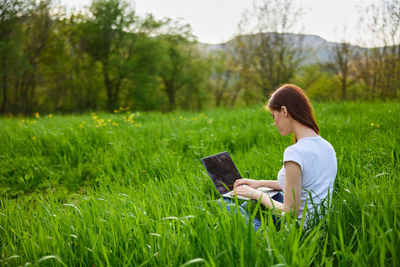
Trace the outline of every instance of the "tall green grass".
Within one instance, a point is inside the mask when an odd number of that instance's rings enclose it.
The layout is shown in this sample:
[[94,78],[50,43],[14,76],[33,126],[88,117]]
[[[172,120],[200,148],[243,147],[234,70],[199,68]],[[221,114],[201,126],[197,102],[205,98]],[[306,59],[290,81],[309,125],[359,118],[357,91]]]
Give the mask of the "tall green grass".
[[82,266],[119,265],[146,266],[156,265],[235,266],[289,265],[296,266],[323,265],[372,265],[399,266],[400,244],[400,176],[399,155],[400,103],[321,103],[314,106],[322,136],[334,145],[338,160],[338,171],[331,206],[322,220],[305,229],[289,222],[279,230],[275,228],[268,213],[263,220],[262,230],[256,233],[239,214],[233,216],[221,208],[218,197],[200,162],[200,158],[225,150],[229,151],[243,176],[261,179],[274,179],[282,165],[283,150],[292,143],[291,137],[282,137],[276,130],[270,117],[261,106],[238,109],[216,109],[202,113],[178,112],[166,114],[146,113],[91,114],[80,116],[60,116],[25,119],[0,119],[0,265],[39,265]]

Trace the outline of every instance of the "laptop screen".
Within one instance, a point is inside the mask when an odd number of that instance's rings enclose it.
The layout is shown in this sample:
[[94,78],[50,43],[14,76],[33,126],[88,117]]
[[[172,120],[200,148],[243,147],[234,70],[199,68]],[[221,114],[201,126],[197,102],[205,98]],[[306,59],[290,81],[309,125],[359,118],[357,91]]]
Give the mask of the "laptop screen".
[[[218,191],[222,194],[226,193],[233,190],[233,186],[235,181],[242,178],[240,174],[230,156],[227,152],[224,152],[214,155],[201,159],[201,160]],[[228,188],[226,190],[225,186]]]

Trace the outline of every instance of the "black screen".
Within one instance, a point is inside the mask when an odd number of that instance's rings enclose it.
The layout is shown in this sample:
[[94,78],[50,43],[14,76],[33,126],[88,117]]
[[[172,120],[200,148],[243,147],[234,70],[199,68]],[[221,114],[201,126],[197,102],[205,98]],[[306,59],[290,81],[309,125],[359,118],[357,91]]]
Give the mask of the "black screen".
[[[242,178],[231,158],[227,152],[223,152],[209,157],[203,158],[202,162],[216,187],[218,191],[222,194],[226,193],[233,190],[233,186],[235,181]],[[224,183],[229,190],[227,190],[223,185]]]

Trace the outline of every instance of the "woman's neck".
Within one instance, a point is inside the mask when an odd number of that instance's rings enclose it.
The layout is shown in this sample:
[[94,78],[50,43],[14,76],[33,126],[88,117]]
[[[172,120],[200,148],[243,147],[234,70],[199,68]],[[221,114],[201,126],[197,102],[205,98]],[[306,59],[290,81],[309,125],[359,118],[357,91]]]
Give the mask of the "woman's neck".
[[296,121],[294,121],[293,126],[293,132],[297,141],[303,138],[308,137],[315,137],[319,135],[312,129]]

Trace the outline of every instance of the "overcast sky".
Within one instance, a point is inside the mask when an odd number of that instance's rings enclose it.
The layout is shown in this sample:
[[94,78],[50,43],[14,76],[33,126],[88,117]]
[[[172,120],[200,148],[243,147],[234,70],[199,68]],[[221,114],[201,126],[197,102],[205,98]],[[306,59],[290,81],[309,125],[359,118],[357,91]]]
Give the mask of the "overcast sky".
[[[140,15],[151,13],[158,19],[165,17],[176,19],[180,19],[182,23],[189,23],[198,39],[198,41],[208,43],[218,43],[225,42],[233,38],[237,31],[237,25],[241,17],[243,10],[251,7],[253,0],[136,0],[131,2],[135,5],[136,12]],[[306,13],[303,19],[305,27],[304,33],[311,34],[316,34],[330,41],[340,41],[344,37],[342,33],[343,25],[347,27],[345,39],[352,43],[364,46],[375,45],[371,42],[365,43],[361,41],[361,34],[358,30],[358,19],[360,16],[357,10],[374,0],[294,0],[295,3],[302,6]],[[62,4],[67,5],[68,8],[81,8],[88,5],[91,1],[89,0],[61,0]]]

